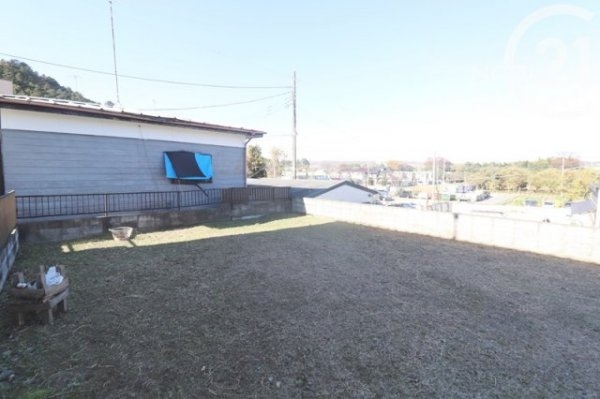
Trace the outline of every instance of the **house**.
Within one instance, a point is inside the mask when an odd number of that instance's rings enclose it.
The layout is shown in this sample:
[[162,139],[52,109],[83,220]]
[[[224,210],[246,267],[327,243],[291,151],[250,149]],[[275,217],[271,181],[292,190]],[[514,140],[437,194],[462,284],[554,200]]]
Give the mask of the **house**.
[[[265,132],[130,112],[97,104],[9,95],[0,95],[0,194],[13,190],[20,196],[95,193],[170,191],[175,189],[172,183],[201,183],[203,188],[245,187],[246,181],[246,145],[251,139],[264,136]],[[197,188],[188,185],[188,190]]]
[[357,184],[348,181],[330,180],[297,180],[262,178],[264,179],[247,179],[248,186],[262,187],[266,186],[277,187],[290,187],[290,197],[306,197],[333,200],[360,203],[371,203],[375,197],[379,196],[378,192]]

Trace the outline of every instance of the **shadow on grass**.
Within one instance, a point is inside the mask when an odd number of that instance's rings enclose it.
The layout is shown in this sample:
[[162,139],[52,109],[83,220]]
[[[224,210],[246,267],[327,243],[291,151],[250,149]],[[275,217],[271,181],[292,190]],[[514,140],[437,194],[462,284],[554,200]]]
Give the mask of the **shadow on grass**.
[[[140,235],[127,244],[106,239],[47,246],[24,246],[15,266],[32,271],[40,264],[66,264],[71,283],[70,313],[58,316],[53,327],[31,320],[25,329],[15,330],[5,310],[6,292],[1,299],[0,331],[7,339],[0,343],[4,364],[17,373],[14,384],[0,386],[0,394],[10,398],[31,389],[50,390],[55,397],[284,397],[524,396],[541,396],[598,392],[600,385],[596,377],[598,359],[588,353],[599,353],[600,337],[600,321],[594,306],[600,273],[594,266],[527,254],[398,233],[306,217],[291,216],[283,219],[240,221]],[[576,356],[579,362],[564,362],[565,356]]]
[[241,227],[267,223],[277,220],[282,221],[290,219],[302,218],[302,216],[295,214],[278,214],[274,215],[259,215],[237,218],[230,221],[214,222],[206,223],[206,225],[216,229],[227,229],[233,227]]

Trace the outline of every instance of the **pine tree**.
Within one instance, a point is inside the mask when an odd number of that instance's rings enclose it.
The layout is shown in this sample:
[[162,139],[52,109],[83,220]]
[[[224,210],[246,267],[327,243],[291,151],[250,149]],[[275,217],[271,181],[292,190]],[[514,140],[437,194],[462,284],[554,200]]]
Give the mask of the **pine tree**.
[[266,164],[266,160],[262,155],[262,149],[257,145],[250,145],[247,150],[247,177],[252,178],[262,178],[267,176]]

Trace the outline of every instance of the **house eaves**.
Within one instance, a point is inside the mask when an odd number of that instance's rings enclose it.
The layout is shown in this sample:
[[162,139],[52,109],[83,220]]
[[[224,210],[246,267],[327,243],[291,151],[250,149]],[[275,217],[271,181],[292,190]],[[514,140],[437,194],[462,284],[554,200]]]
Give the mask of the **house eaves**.
[[6,95],[0,95],[0,108],[4,108],[22,110],[89,117],[151,124],[194,129],[199,129],[217,132],[238,134],[243,135],[249,139],[262,137],[267,132],[250,129],[226,126],[186,120],[170,117],[166,117],[150,115],[128,111],[118,108],[103,107],[101,104],[80,102],[65,100],[24,96]]

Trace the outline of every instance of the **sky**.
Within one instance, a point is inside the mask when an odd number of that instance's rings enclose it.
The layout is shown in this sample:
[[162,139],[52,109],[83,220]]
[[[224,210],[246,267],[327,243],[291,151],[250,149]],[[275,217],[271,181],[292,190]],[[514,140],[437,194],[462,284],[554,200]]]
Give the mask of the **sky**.
[[[265,137],[255,141],[267,156],[275,146],[292,158],[292,74],[297,74],[297,157],[315,161],[422,161],[435,155],[455,162],[516,161],[568,155],[589,161],[600,160],[600,72],[600,3],[596,0],[455,0],[400,0],[256,1],[236,0],[205,1],[191,0],[112,0],[119,96],[116,89],[109,0],[24,0],[3,3],[0,30],[0,59],[19,59],[38,71],[98,102],[119,102],[123,109],[265,131]],[[209,87],[204,85],[233,86],[237,88]]]

